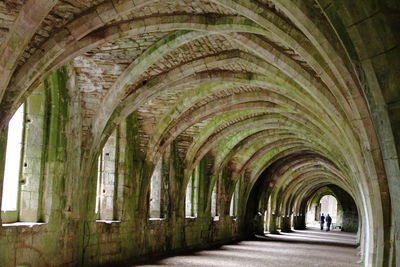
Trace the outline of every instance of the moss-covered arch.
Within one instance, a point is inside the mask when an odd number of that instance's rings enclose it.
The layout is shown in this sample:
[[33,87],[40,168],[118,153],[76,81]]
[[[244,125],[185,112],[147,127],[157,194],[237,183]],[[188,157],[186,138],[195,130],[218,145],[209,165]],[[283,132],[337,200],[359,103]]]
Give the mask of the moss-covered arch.
[[[143,18],[139,21],[129,22],[121,22],[121,25],[112,25],[103,30],[105,35],[99,35],[95,32],[85,38],[77,39],[69,31],[63,30],[57,33],[54,39],[51,39],[44,43],[42,48],[37,50],[35,54],[29,58],[28,62],[15,73],[6,94],[13,94],[12,102],[10,102],[10,97],[5,95],[1,103],[3,107],[1,111],[5,120],[0,123],[1,128],[8,123],[8,112],[13,113],[13,109],[18,103],[22,103],[28,94],[36,88],[50,72],[58,68],[73,58],[107,41],[123,37],[134,36],[141,33],[152,32],[170,32],[175,30],[175,33],[173,33],[153,46],[157,47],[169,42],[170,45],[164,47],[164,55],[172,49],[171,45],[175,35],[182,44],[195,40],[189,35],[197,36],[195,39],[210,34],[214,34],[217,32],[247,31],[252,33],[269,35],[270,34],[244,17],[215,18],[199,15],[195,16],[191,15],[182,15],[178,16],[162,16]],[[179,33],[183,33],[186,31],[197,31],[189,34],[182,38],[178,37]],[[157,55],[150,47],[147,54]],[[115,87],[121,87],[117,80]],[[133,65],[137,65],[139,61],[135,61]],[[131,72],[128,67],[127,72]]]

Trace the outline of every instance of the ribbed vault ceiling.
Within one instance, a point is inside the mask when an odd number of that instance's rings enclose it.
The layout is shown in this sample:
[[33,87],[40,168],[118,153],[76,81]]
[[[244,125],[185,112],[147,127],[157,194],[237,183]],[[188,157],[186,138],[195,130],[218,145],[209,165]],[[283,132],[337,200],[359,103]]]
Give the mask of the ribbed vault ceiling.
[[[265,1],[167,1],[94,1],[90,2],[68,1],[57,2],[43,22],[37,26],[32,39],[28,42],[21,56],[13,58],[15,70],[3,101],[2,106],[15,108],[49,72],[70,61],[76,73],[77,86],[81,95],[83,133],[87,138],[85,144],[92,155],[99,149],[98,145],[105,142],[111,129],[130,113],[137,111],[140,120],[141,148],[149,162],[155,163],[172,141],[179,140],[179,149],[186,155],[187,173],[194,168],[203,156],[210,153],[216,156],[215,174],[228,165],[238,175],[246,172],[253,181],[273,162],[293,153],[312,152],[331,162],[334,170],[332,177],[348,179],[347,190],[352,190],[359,175],[368,171],[358,167],[362,165],[362,150],[367,146],[360,108],[355,101],[361,102],[355,77],[337,40],[328,44],[335,36],[316,4],[303,12],[314,12],[311,24],[318,31],[312,36],[308,36],[281,10],[285,10],[284,3]],[[309,159],[306,173],[321,172],[313,159]],[[288,174],[298,168],[295,163],[292,169],[287,169]]]
[[[36,87],[53,71],[68,63],[76,72],[76,86],[81,98],[83,144],[88,162],[92,161],[115,127],[131,113],[136,112],[140,123],[140,147],[147,162],[154,165],[173,142],[177,141],[185,166],[186,180],[193,169],[206,154],[216,158],[211,172],[217,174],[227,167],[233,173],[232,180],[244,174],[249,181],[249,189],[272,164],[276,171],[270,176],[265,189],[285,193],[286,198],[307,195],[324,185],[334,184],[344,189],[362,205],[366,214],[377,207],[366,200],[366,196],[380,195],[380,190],[374,162],[380,162],[378,154],[371,153],[378,150],[369,113],[356,74],[340,41],[322,12],[318,2],[275,0],[213,0],[179,1],[175,0],[55,1],[41,0],[37,5],[31,19],[31,26],[11,27],[23,2],[1,1],[0,12],[6,14],[1,22],[2,44],[19,43],[1,59],[8,61],[2,67],[0,90],[2,121],[3,128],[13,112]],[[19,35],[23,28],[25,36]]]

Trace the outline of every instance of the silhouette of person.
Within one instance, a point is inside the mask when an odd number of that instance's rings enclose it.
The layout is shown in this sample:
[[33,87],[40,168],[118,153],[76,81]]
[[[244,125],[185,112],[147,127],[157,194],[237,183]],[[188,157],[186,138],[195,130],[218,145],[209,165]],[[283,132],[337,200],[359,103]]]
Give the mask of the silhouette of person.
[[327,230],[325,231],[330,231],[331,223],[332,223],[332,219],[328,213],[326,217],[327,226]]
[[325,221],[325,217],[323,213],[322,214],[320,217],[320,229],[323,230],[324,225]]

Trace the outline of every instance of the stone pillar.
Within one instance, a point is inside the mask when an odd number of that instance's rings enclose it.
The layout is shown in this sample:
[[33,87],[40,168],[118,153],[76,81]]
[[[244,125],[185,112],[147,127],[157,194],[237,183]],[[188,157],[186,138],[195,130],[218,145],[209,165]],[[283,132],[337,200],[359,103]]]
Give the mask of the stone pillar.
[[304,214],[299,214],[297,215],[298,216],[294,215],[294,229],[297,230],[302,230],[306,229],[305,218]]
[[281,218],[281,232],[291,232],[290,216],[288,215],[283,215]]
[[[47,126],[46,155],[44,167],[43,194],[43,221],[49,221],[52,226],[60,227],[59,223],[65,222],[62,217],[68,217],[72,214],[70,212],[62,213],[64,209],[72,212],[76,211],[76,207],[64,206],[66,203],[77,202],[78,198],[73,194],[80,191],[74,191],[71,187],[77,179],[77,175],[76,169],[68,169],[69,166],[74,166],[80,158],[80,147],[75,151],[69,150],[69,146],[73,146],[72,141],[80,144],[78,136],[66,131],[66,125],[69,117],[69,98],[68,94],[69,86],[70,74],[67,67],[63,67],[50,75],[45,81],[45,86],[49,99],[49,103],[47,112],[49,117]],[[71,173],[76,174],[76,176],[69,175]],[[71,88],[72,91],[77,88]],[[68,175],[66,181],[65,175]]]
[[169,180],[170,186],[168,191],[170,202],[170,212],[171,216],[168,220],[168,229],[170,229],[167,234],[170,242],[167,246],[171,246],[171,249],[175,249],[180,248],[184,246],[185,234],[185,204],[184,200],[185,192],[185,188],[183,188],[184,172],[183,163],[180,157],[179,158],[179,153],[177,141],[173,141],[170,147],[169,151],[169,155],[165,155],[169,160]]
[[343,209],[340,203],[338,201],[337,208],[337,212],[336,223],[336,227],[338,227],[343,230],[343,226],[342,228],[343,222]]
[[354,208],[356,207],[343,207],[342,230],[342,231],[351,232],[357,232],[359,223],[358,222],[358,214],[356,209]]
[[133,113],[126,118],[125,122],[121,124],[121,136],[125,135],[124,139],[119,138],[121,143],[120,148],[120,153],[119,157],[121,162],[118,171],[119,171],[118,176],[125,176],[122,197],[123,201],[122,206],[123,213],[121,219],[126,222],[132,222],[136,220],[139,207],[138,206],[138,200],[140,188],[141,170],[143,167],[143,163],[139,147],[139,131],[136,113]]
[[268,230],[271,234],[275,234],[280,233],[277,230],[277,216],[275,212],[273,211],[274,212],[270,212],[269,219]]
[[[0,213],[1,211],[2,199],[4,174],[5,164],[5,159],[7,143],[7,136],[8,132],[6,127],[5,129],[1,130],[0,131]],[[1,216],[0,215],[0,225],[2,222]],[[0,234],[1,232],[1,226],[0,228]]]
[[[80,120],[81,116],[79,96],[79,92],[76,87],[74,70],[69,66],[64,66],[55,72],[51,73],[44,83],[48,101],[46,111],[47,117],[46,153],[44,158],[43,193],[41,206],[43,207],[41,217],[43,221],[47,222],[46,231],[51,234],[46,235],[42,240],[44,248],[42,252],[48,255],[63,255],[64,259],[60,259],[60,263],[67,260],[73,265],[80,262],[82,253],[82,240],[84,236],[84,227],[82,214],[86,214],[82,208],[87,201],[85,192],[82,188],[82,179],[80,179],[81,153],[81,127]],[[77,244],[72,246],[69,244]]]

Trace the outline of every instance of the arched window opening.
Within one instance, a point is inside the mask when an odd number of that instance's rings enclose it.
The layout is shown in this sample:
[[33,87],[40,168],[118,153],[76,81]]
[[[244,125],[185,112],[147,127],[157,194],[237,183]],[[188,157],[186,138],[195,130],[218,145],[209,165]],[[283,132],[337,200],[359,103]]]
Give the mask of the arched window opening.
[[215,219],[213,220],[217,220],[219,219],[217,205],[218,186],[218,182],[216,182],[213,188],[212,194],[211,197],[211,216]]
[[238,212],[238,208],[239,190],[239,182],[237,182],[235,186],[235,189],[231,199],[230,206],[230,210],[229,215],[232,217],[236,217]]
[[268,226],[268,211],[267,209],[264,213],[264,232],[267,232]]
[[4,166],[1,210],[2,210],[1,218],[4,223],[27,222],[31,223],[42,222],[45,220],[42,206],[44,197],[43,186],[44,178],[44,168],[45,160],[42,160],[46,146],[46,141],[47,133],[53,129],[46,123],[53,115],[46,111],[47,103],[46,92],[44,86],[41,86],[28,97],[25,103],[20,106],[9,122],[7,136],[7,144],[1,159]]
[[21,157],[23,137],[23,132],[24,124],[23,126],[24,116],[24,105],[21,105],[10,121],[8,127],[7,141],[5,161],[3,188],[2,203],[1,210],[5,212],[13,211],[16,212],[17,208],[19,185],[19,180],[21,169]]
[[312,202],[308,208],[306,215],[306,225],[309,226],[315,227],[319,227],[320,222],[319,222],[321,214],[320,210],[321,206],[320,204],[316,202]]
[[332,228],[341,227],[341,215],[339,211],[341,209],[339,208],[340,204],[337,200],[333,195],[324,195],[318,202],[318,198],[310,204],[307,211],[306,218],[306,224],[309,226],[320,227],[320,219],[323,214],[325,218],[329,214],[332,220]]
[[150,218],[162,218],[161,206],[162,182],[162,159],[160,159],[157,164],[152,175],[151,180],[150,189],[149,210],[149,214]]
[[335,197],[331,195],[327,195],[323,197],[322,197],[320,201],[320,213],[325,215],[326,217],[329,213],[329,215],[332,219],[332,223],[335,227],[337,220],[337,201]]
[[98,161],[97,189],[96,200],[96,204],[95,211],[97,215],[97,220],[117,220],[117,214],[115,206],[117,193],[116,193],[118,184],[116,172],[117,160],[117,131],[114,131],[107,141],[102,150],[99,156]]
[[192,174],[192,175],[189,180],[186,190],[185,205],[185,216],[191,218],[197,217],[198,212],[198,208],[199,186],[199,169],[200,168],[196,167]]

